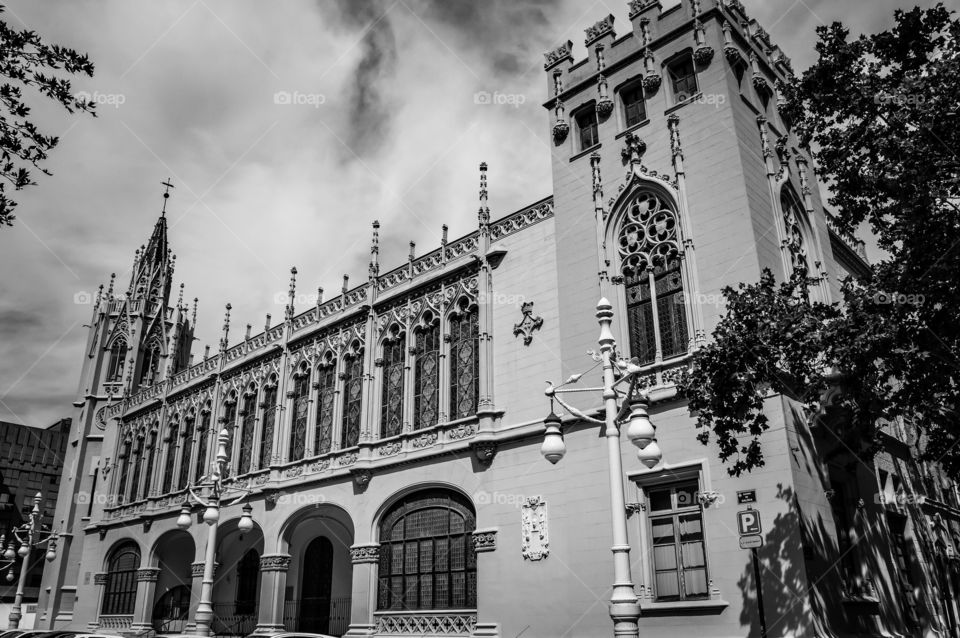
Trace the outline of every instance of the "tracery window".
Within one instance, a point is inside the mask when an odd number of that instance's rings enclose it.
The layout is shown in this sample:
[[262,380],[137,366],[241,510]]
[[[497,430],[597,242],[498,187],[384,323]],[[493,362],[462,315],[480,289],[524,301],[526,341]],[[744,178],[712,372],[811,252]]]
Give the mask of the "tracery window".
[[118,382],[122,381],[127,345],[124,339],[118,337],[114,342],[110,349],[108,368],[107,375],[107,380],[113,382]]
[[147,463],[145,477],[144,496],[150,496],[150,486],[152,481],[156,455],[158,454],[158,449],[157,442],[158,434],[156,430],[153,430],[150,435],[148,446],[146,451]]
[[253,448],[255,432],[256,414],[256,393],[253,391],[245,396],[243,411],[241,414],[241,426],[240,430],[238,474],[244,474],[250,472],[252,468]]
[[401,434],[403,419],[404,370],[405,362],[404,350],[405,340],[404,333],[396,331],[386,339],[383,345],[382,385],[381,406],[381,437],[389,437]]
[[181,449],[181,456],[179,468],[179,474],[177,482],[176,489],[182,489],[186,488],[189,482],[189,477],[191,465],[191,458],[194,436],[194,421],[192,417],[188,417],[185,421],[184,427],[181,433],[182,440]]
[[140,565],[141,556],[138,547],[132,543],[127,543],[115,549],[108,562],[107,575],[107,580],[101,607],[101,615],[132,615],[134,610],[137,588],[136,573]]
[[358,350],[346,356],[344,370],[344,391],[342,448],[352,447],[359,444],[362,398],[363,357],[362,350]]
[[146,351],[141,370],[140,379],[139,383],[145,385],[153,384],[158,380],[161,355],[161,349],[159,344],[154,344]]
[[378,610],[414,610],[475,609],[477,605],[477,573],[476,556],[470,545],[470,538],[475,528],[475,512],[468,500],[458,494],[440,489],[414,493],[397,503],[385,514],[379,529],[380,551],[379,555]]
[[450,324],[451,349],[450,374],[450,418],[454,420],[474,415],[477,411],[478,397],[479,364],[478,359],[479,345],[478,312],[476,307],[470,308],[462,301],[458,312],[451,317]]
[[196,435],[198,439],[197,446],[197,454],[195,462],[194,475],[194,480],[198,481],[206,475],[207,448],[210,434],[210,424],[211,414],[209,410],[205,410],[201,413],[200,424]]
[[811,271],[805,239],[806,232],[806,213],[795,194],[789,188],[785,187],[781,190],[781,207],[785,225],[787,246],[793,269],[800,274],[807,276],[811,276]]
[[269,467],[272,461],[275,425],[277,409],[277,385],[274,383],[266,387],[264,393],[261,436],[259,459],[259,468],[261,469]]
[[289,461],[304,459],[305,454],[308,412],[309,402],[309,372],[305,371],[294,377],[292,425],[289,452]]
[[164,471],[163,483],[161,492],[165,494],[170,492],[173,486],[173,480],[176,464],[177,452],[180,440],[180,423],[175,419],[170,425],[167,439],[166,440],[166,457]]
[[688,332],[679,247],[677,214],[661,196],[649,191],[642,191],[629,203],[619,228],[617,239],[622,272],[626,291],[627,314],[631,357],[637,357],[642,365],[685,353],[688,348]]
[[129,470],[131,449],[132,445],[131,441],[128,437],[124,442],[119,457],[119,470],[117,487],[116,492],[117,498],[120,505],[126,501],[126,496],[127,482]]
[[132,502],[137,500],[141,497],[139,486],[141,475],[144,441],[143,435],[137,437],[135,447],[133,451],[133,471],[129,488],[129,496],[128,500]]
[[314,455],[324,454],[331,451],[336,387],[336,360],[328,359],[318,367],[317,396],[317,409],[313,448]]
[[428,314],[424,319],[427,325],[416,331],[415,336],[414,418],[413,428],[419,429],[435,425],[438,421],[439,399],[439,370],[440,324]]

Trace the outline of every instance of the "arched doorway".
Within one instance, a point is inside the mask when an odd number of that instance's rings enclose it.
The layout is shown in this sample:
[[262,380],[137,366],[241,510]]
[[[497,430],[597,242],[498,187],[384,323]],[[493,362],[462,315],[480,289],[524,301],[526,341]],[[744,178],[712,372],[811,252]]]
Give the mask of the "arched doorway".
[[260,579],[260,558],[264,551],[263,531],[255,523],[254,530],[244,533],[237,527],[238,519],[233,519],[220,525],[221,534],[217,545],[216,566],[212,598],[214,615],[211,627],[213,633],[219,637],[233,636],[242,637],[253,633],[257,625],[259,613]]
[[195,544],[191,535],[185,531],[175,530],[162,535],[154,546],[151,564],[159,568],[153,602],[152,625],[157,633],[178,633],[184,630],[188,620],[190,610],[192,579],[191,564],[195,555]]
[[318,504],[301,509],[289,518],[283,529],[281,551],[290,555],[290,566],[286,573],[283,623],[287,631],[343,636],[350,624],[353,568],[350,551],[354,536],[353,524],[348,514],[340,507],[330,504]]
[[333,569],[333,546],[328,538],[321,536],[311,541],[304,553],[301,587],[301,602],[297,627],[298,631],[314,633],[329,633]]

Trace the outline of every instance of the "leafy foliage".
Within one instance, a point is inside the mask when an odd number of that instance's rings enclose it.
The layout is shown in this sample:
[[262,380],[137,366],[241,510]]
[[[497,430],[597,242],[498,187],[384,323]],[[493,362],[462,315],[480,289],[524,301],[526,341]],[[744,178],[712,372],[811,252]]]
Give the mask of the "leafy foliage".
[[888,419],[906,418],[926,437],[925,457],[940,463],[953,478],[960,478],[960,418],[957,413],[960,340],[960,208],[960,163],[956,151],[960,144],[960,22],[941,5],[929,9],[897,10],[892,30],[851,39],[842,23],[817,28],[819,61],[784,88],[790,121],[802,145],[812,148],[820,176],[826,179],[843,233],[867,220],[886,254],[863,281],[844,281],[841,300],[830,306],[804,301],[807,282],[795,279],[778,285],[767,271],[758,283],[725,290],[729,308],[716,329],[713,342],[701,351],[686,390],[705,441],[715,436],[723,460],[734,460],[728,471],[736,475],[764,464],[758,438],[768,426],[761,407],[768,392],[784,393],[806,404],[813,418],[823,419],[848,450],[861,455],[875,450],[880,423]]
[[[37,33],[29,30],[17,31],[0,18],[0,74],[5,79],[0,89],[0,178],[0,225],[13,225],[13,211],[17,204],[10,196],[10,189],[17,191],[36,183],[31,179],[30,167],[35,167],[45,174],[51,174],[40,165],[59,141],[59,137],[42,134],[28,118],[32,111],[23,98],[23,88],[27,87],[61,105],[70,113],[80,111],[95,114],[93,101],[73,96],[69,79],[60,77],[54,72],[61,71],[71,75],[78,74],[93,75],[94,67],[87,56],[65,47],[45,44]],[[0,14],[5,9],[0,4]]]

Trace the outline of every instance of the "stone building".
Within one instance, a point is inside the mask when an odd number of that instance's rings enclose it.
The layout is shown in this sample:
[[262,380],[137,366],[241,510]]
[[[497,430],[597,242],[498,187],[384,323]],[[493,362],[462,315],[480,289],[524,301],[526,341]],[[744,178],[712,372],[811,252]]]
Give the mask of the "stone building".
[[[71,422],[67,417],[43,428],[8,422],[0,422],[0,534],[8,541],[12,538],[11,530],[28,522],[37,494],[41,495],[42,524],[52,525],[63,468],[64,456]],[[24,593],[27,612],[24,616],[24,627],[33,617],[29,610],[37,602],[44,567],[43,552],[37,550],[31,557]],[[17,588],[21,565],[18,559],[13,568],[0,572],[0,618],[6,618],[12,607]],[[13,574],[15,578],[8,581],[7,574]]]
[[[228,305],[219,352],[191,360],[193,314],[180,299],[171,305],[173,265],[162,215],[123,295],[112,282],[95,304],[56,521],[63,528],[62,551],[45,578],[38,625],[137,632],[193,631],[208,535],[196,506],[188,530],[175,525],[190,488],[200,490],[222,431],[231,471],[226,483],[243,501],[226,500],[219,517],[213,629],[218,635],[268,634],[285,629],[355,636],[443,635],[458,636],[592,637],[610,634],[611,514],[607,451],[595,425],[571,412],[562,416],[568,455],[554,466],[539,454],[549,405],[541,384],[580,373],[596,381],[597,299],[609,298],[620,356],[638,359],[650,397],[663,461],[649,469],[623,444],[632,573],[643,635],[745,636],[944,635],[957,628],[957,490],[914,461],[916,447],[906,426],[891,425],[888,450],[877,461],[838,454],[828,423],[810,426],[793,397],[771,395],[765,404],[771,427],[761,438],[767,465],[748,475],[731,478],[713,446],[703,446],[675,384],[719,320],[723,286],[756,279],[766,267],[780,277],[800,268],[821,280],[812,295],[826,301],[837,298],[841,278],[865,273],[863,244],[836,231],[812,181],[810,160],[780,114],[777,84],[792,73],[790,61],[736,0],[685,0],[665,11],[656,1],[633,0],[624,34],[616,35],[611,15],[586,30],[586,56],[575,62],[570,41],[545,55],[546,123],[552,143],[553,194],[512,213],[489,211],[485,165],[481,165],[477,229],[390,269],[381,269],[375,222],[367,278],[308,308],[295,308],[295,270],[284,320],[233,340]],[[573,401],[576,412],[594,417],[603,406],[600,395],[584,392]],[[756,568],[739,532],[759,534]],[[738,530],[738,511],[753,509],[749,529]],[[253,531],[241,532],[245,506],[252,507]]]

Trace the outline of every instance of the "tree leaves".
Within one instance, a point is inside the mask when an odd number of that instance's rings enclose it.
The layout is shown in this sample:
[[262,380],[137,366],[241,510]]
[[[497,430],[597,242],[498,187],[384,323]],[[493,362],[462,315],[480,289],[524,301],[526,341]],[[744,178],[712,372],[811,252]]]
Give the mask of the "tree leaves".
[[93,75],[94,67],[86,56],[66,47],[45,44],[35,32],[28,30],[19,31],[12,29],[0,18],[0,75],[7,79],[0,88],[0,178],[0,225],[12,225],[16,203],[9,194],[36,183],[31,178],[30,167],[36,168],[46,175],[50,173],[40,165],[59,141],[57,137],[44,135],[27,119],[31,110],[24,100],[21,87],[26,86],[63,106],[69,113],[88,112],[95,116],[94,102],[73,96],[69,79],[59,77],[48,71],[62,71],[71,75],[78,74]]

